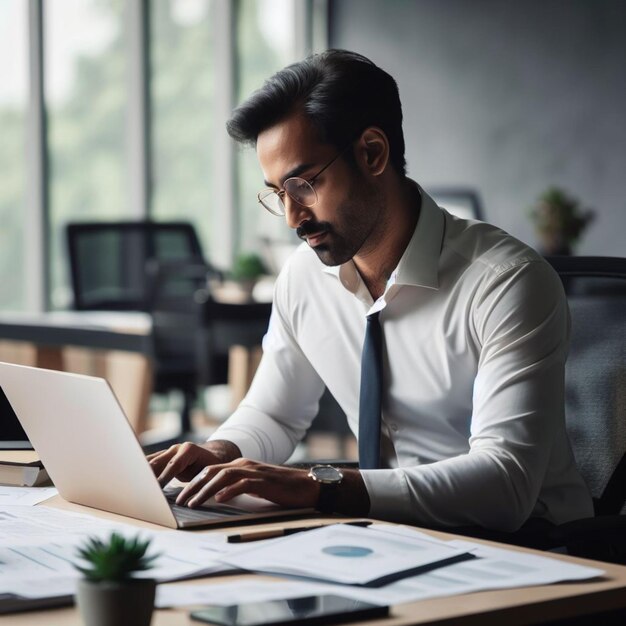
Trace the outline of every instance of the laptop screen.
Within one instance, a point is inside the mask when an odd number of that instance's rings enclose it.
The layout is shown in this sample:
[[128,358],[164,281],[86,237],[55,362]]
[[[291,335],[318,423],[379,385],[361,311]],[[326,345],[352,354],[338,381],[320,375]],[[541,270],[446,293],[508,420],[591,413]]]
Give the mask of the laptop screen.
[[0,388],[0,449],[31,449],[32,447],[13,409],[1,387]]

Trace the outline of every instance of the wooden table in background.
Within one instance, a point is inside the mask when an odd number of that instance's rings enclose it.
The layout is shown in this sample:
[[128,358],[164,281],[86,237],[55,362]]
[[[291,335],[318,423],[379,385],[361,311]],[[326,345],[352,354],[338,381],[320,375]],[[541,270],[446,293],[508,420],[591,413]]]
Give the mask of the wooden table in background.
[[143,432],[152,385],[151,332],[151,320],[148,314],[136,312],[50,312],[38,314],[18,313],[0,313],[0,360],[38,367],[105,377],[114,390],[136,432]]
[[[36,314],[20,313],[0,313],[0,360],[26,365],[97,376],[106,378],[116,394],[135,432],[140,433],[145,430],[150,396],[152,389],[152,323],[150,314],[139,312],[77,311],[60,311]],[[261,333],[251,320],[245,319],[246,304],[228,304],[223,308],[237,311],[236,319],[243,313],[243,319],[233,321],[219,320],[217,335],[222,348],[229,352],[229,382],[234,408],[247,392],[261,357],[261,347],[251,345],[260,342]],[[253,305],[269,320],[270,303]]]

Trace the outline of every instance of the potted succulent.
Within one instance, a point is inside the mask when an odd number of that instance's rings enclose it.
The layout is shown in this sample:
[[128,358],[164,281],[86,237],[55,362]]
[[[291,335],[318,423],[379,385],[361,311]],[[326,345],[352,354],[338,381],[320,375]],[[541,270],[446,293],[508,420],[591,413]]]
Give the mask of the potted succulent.
[[141,541],[138,537],[127,539],[114,532],[108,541],[104,542],[97,538],[89,538],[77,553],[85,564],[75,564],[76,568],[85,576],[78,581],[76,600],[86,626],[118,626],[122,624],[133,624],[133,626],[149,626],[153,612],[156,587],[156,581],[148,578],[133,578],[131,574],[149,569],[158,555],[146,556],[150,541]]
[[572,247],[580,237],[584,230],[594,217],[594,212],[588,209],[582,211],[578,201],[559,188],[553,187],[544,192],[535,206],[531,209],[530,214],[535,226],[536,233],[540,241],[541,250],[544,255],[568,255],[572,253]]
[[236,258],[232,269],[230,273],[230,278],[238,284],[240,289],[245,292],[248,297],[251,297],[252,291],[259,277],[267,273],[267,270],[263,261],[259,255],[255,253],[243,253]]

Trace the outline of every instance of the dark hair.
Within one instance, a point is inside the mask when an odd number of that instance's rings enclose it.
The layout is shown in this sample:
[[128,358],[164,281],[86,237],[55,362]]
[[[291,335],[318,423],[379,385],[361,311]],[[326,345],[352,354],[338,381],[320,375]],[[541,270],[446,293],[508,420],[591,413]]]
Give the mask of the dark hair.
[[320,135],[320,139],[341,149],[358,137],[367,126],[378,126],[387,136],[390,146],[390,160],[397,172],[404,175],[406,166],[404,154],[405,147],[402,129],[402,113],[397,84],[391,76],[365,57],[356,53],[343,50],[329,50],[322,53],[312,55],[300,62],[289,65],[272,76],[244,102],[234,110],[231,118],[226,125],[229,135],[238,142],[254,145],[259,134],[299,109],[311,120]]

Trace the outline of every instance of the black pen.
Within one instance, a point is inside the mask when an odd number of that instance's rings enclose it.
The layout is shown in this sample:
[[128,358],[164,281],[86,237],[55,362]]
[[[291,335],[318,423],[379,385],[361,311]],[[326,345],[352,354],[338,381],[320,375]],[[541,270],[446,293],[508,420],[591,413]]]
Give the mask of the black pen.
[[[227,536],[227,543],[240,543],[280,537],[323,527],[330,524],[318,524],[310,526],[293,527],[255,531],[247,533],[232,535]],[[340,524],[363,527],[368,526],[373,522],[366,520],[360,520],[362,521],[344,522]]]

